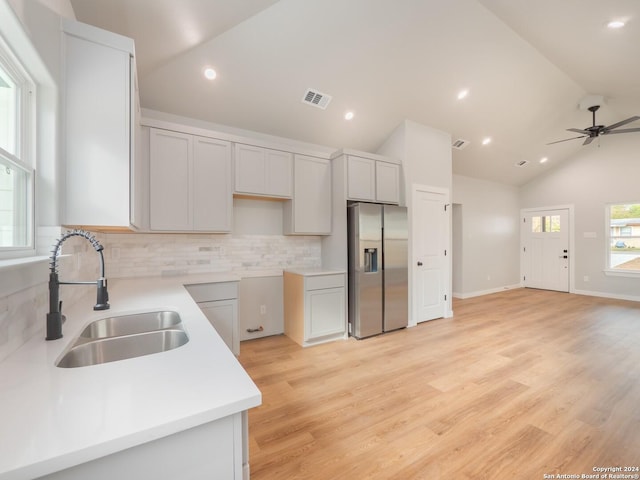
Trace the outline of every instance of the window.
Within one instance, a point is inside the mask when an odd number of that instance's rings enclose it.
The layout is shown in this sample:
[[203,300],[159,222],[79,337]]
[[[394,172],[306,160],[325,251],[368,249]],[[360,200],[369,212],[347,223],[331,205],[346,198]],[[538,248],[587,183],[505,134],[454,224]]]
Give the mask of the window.
[[606,212],[607,218],[607,229],[608,239],[607,246],[608,268],[613,271],[623,273],[640,273],[640,202],[638,203],[612,204],[607,206]]
[[561,231],[560,222],[560,215],[552,215],[550,216],[533,216],[531,219],[531,223],[532,233],[553,233]]
[[33,155],[34,129],[32,96],[34,91],[34,86],[23,68],[4,43],[0,40],[0,256],[4,257],[24,254],[33,248],[33,197],[34,185]]

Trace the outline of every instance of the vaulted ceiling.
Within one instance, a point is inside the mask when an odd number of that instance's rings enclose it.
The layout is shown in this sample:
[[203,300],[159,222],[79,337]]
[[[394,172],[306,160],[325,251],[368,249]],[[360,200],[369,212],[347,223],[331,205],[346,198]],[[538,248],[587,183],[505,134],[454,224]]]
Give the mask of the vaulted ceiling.
[[[78,20],[134,38],[142,107],[216,123],[328,146],[374,152],[405,118],[450,133],[453,139],[463,138],[471,143],[463,150],[453,150],[454,173],[519,185],[586,148],[608,148],[618,135],[605,136],[583,147],[581,139],[546,146],[551,141],[577,136],[566,128],[586,128],[593,122],[584,97],[591,95],[604,96],[597,123],[608,125],[640,113],[640,0],[140,0],[70,0]],[[333,97],[326,110],[308,106],[300,101],[308,87]],[[218,76],[213,82],[203,78],[204,66],[214,67]],[[611,30],[605,25],[611,20],[625,20],[625,28]],[[461,101],[456,96],[465,88],[470,93]],[[356,115],[348,122],[343,115],[350,110]],[[523,168],[513,166],[524,159],[530,162]],[[485,136],[493,139],[489,145],[481,145]],[[640,128],[640,120],[627,126]]]

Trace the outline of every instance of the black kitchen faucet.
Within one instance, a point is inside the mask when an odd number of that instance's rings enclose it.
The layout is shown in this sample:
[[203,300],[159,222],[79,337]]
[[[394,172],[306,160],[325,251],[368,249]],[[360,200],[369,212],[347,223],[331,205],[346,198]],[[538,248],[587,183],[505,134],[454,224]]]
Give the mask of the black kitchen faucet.
[[[97,284],[97,300],[93,310],[105,310],[110,308],[108,301],[107,282],[105,278],[103,247],[92,234],[86,231],[79,229],[75,229],[64,234],[57,242],[52,253],[50,265],[49,286],[49,312],[46,317],[46,340],[53,340],[62,338],[62,323],[64,322],[65,316],[61,314],[62,303],[59,299],[59,285],[86,284]],[[99,255],[100,259],[100,276],[97,281],[87,281],[67,282],[59,281],[57,269],[57,258],[60,253],[61,245],[64,241],[73,236],[79,236],[88,240]]]

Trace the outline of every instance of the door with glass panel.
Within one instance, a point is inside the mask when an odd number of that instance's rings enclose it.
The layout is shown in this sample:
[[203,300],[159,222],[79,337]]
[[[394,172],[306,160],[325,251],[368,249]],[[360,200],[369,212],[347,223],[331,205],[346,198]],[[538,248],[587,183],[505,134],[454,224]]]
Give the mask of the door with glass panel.
[[569,209],[564,209],[550,210],[528,211],[523,215],[523,239],[523,282],[525,287],[569,292],[569,264],[570,260],[569,243]]

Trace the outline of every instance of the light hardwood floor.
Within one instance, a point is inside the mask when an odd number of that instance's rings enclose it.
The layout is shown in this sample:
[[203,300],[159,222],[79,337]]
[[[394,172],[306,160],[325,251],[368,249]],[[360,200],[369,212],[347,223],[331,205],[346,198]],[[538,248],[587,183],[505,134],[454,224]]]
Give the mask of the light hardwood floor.
[[403,479],[462,480],[541,479],[559,475],[593,475],[595,467],[640,467],[640,303],[518,288],[501,293],[454,302],[454,318],[423,322],[419,326],[360,341],[350,339],[304,349],[283,335],[242,343],[240,360],[263,393],[263,405],[249,412],[251,480]]

